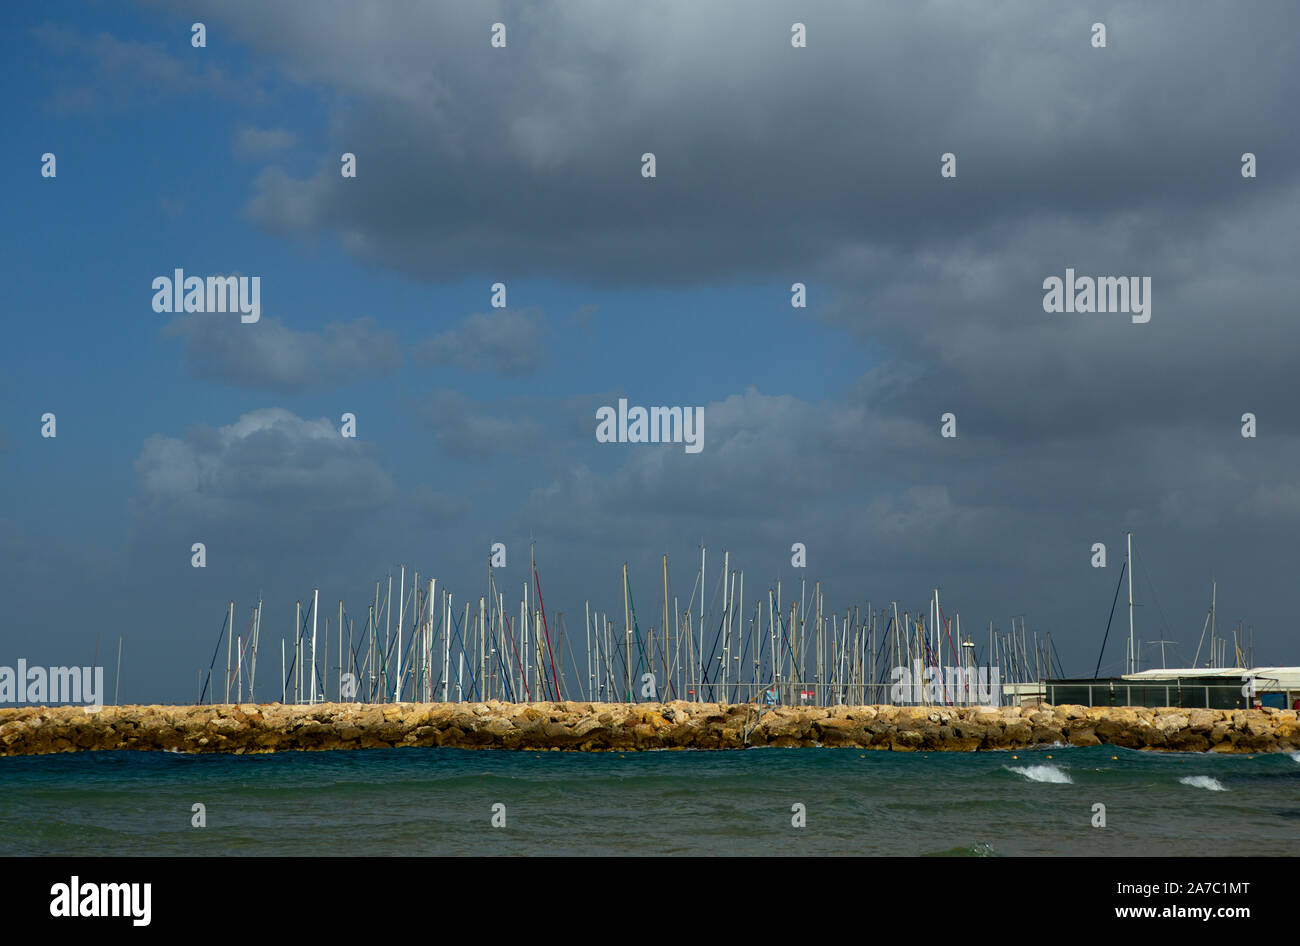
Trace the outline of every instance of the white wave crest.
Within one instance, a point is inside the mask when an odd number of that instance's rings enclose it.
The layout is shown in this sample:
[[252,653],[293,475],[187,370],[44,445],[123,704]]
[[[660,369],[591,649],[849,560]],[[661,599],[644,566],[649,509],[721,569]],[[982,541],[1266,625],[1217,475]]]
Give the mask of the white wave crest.
[[1194,787],[1202,788],[1214,791],[1226,791],[1227,789],[1217,779],[1206,776],[1186,776],[1179,779],[1180,783]]
[[1030,781],[1048,783],[1072,784],[1073,782],[1069,775],[1054,765],[1032,765],[1023,767],[1006,767],[1011,771],[1023,776]]

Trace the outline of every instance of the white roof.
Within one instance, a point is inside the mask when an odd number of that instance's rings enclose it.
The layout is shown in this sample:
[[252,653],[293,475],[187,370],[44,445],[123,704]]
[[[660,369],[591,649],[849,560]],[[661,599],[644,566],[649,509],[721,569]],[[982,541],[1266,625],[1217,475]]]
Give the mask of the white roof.
[[1249,676],[1255,676],[1259,690],[1274,689],[1300,690],[1300,666],[1285,667],[1223,668],[1184,668],[1152,669],[1125,675],[1121,678],[1127,680],[1152,682],[1180,677],[1219,677],[1228,680],[1241,680]]

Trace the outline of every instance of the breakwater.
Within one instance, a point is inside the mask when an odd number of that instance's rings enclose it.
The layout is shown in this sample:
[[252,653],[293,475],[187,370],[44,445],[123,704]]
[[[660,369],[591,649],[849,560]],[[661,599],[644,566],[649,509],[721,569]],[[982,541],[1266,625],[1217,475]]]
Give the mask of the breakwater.
[[81,706],[0,709],[0,756],[89,750],[163,750],[240,753],[423,746],[530,750],[629,751],[659,749],[732,749],[748,747],[834,746],[897,751],[962,751],[1027,748],[1036,745],[1113,745],[1135,749],[1256,753],[1300,749],[1300,722],[1296,711],[1059,706],[1023,707],[901,707],[895,706],[781,707],[760,711],[756,706],[681,702],[621,704],[577,702],[489,703],[312,704],[304,705],[261,704],[110,706],[91,711]]

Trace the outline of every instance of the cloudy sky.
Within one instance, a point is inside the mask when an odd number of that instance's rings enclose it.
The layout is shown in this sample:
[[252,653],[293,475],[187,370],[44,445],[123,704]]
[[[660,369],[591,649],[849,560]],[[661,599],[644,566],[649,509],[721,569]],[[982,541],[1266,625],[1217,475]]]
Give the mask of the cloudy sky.
[[[232,599],[240,628],[261,593],[264,643],[293,634],[295,600],[343,601],[361,624],[376,582],[404,564],[468,599],[483,594],[489,546],[507,544],[503,588],[521,588],[534,540],[548,606],[581,634],[583,602],[621,615],[621,562],[645,601],[656,600],[660,555],[669,555],[673,594],[689,597],[704,542],[713,585],[724,548],[755,595],[777,581],[822,580],[830,609],[890,603],[922,612],[933,587],[968,629],[1025,615],[1030,631],[1051,632],[1067,673],[1092,674],[1130,530],[1134,533],[1138,636],[1178,641],[1170,662],[1190,663],[1216,579],[1220,624],[1253,627],[1257,664],[1299,662],[1300,425],[1295,267],[1300,198],[1294,107],[1300,10],[1288,2],[1089,4],[611,2],[374,4],[191,0],[14,9],[4,40],[4,344],[0,352],[0,664],[108,664],[123,637],[122,701],[191,701]],[[704,407],[704,448],[596,443],[595,410],[622,397],[634,404]],[[263,317],[153,312],[151,281],[179,267],[189,275],[259,275]],[[1151,277],[1151,322],[1115,313],[1044,313],[1043,279],[1076,273]],[[1124,648],[1113,632],[1102,671],[1121,672]],[[791,543],[808,546],[807,571],[791,568]],[[1107,543],[1109,567],[1090,566],[1092,543]],[[507,48],[490,47],[492,23],[507,24]],[[957,178],[940,177],[942,153],[956,154]],[[807,284],[807,308],[791,307],[792,283]],[[939,436],[943,413],[957,415],[957,438]],[[357,438],[338,435],[344,412],[356,414]],[[356,179],[339,175],[342,153],[356,154]],[[806,23],[807,48],[791,47],[792,23]],[[191,568],[192,543],[206,544],[207,568]],[[1241,176],[1243,151],[1257,155],[1258,177]],[[193,22],[206,24],[207,48],[190,45]],[[495,282],[507,284],[507,308],[490,306]],[[57,178],[40,176],[44,152],[56,154]],[[1244,412],[1257,415],[1258,437],[1242,438]],[[657,177],[641,176],[642,153],[656,154]],[[44,413],[57,415],[57,437],[41,438]],[[1106,48],[1091,45],[1093,22],[1106,24]]]

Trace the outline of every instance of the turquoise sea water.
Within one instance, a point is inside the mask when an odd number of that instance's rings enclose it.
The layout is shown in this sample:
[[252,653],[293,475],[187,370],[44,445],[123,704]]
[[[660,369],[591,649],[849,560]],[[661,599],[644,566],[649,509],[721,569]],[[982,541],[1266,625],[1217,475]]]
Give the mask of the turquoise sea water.
[[[1144,753],[1102,746],[1007,752],[911,754],[847,749],[763,749],[713,752],[583,753],[409,749],[282,753],[256,756],[115,752],[0,758],[0,855],[153,855],[758,855],[1300,855],[1300,753],[1240,756]],[[206,828],[191,827],[194,803],[205,805]],[[1106,828],[1092,827],[1096,803],[1105,804]],[[806,827],[792,827],[795,803],[806,808]],[[496,804],[505,805],[505,827],[491,825]]]

